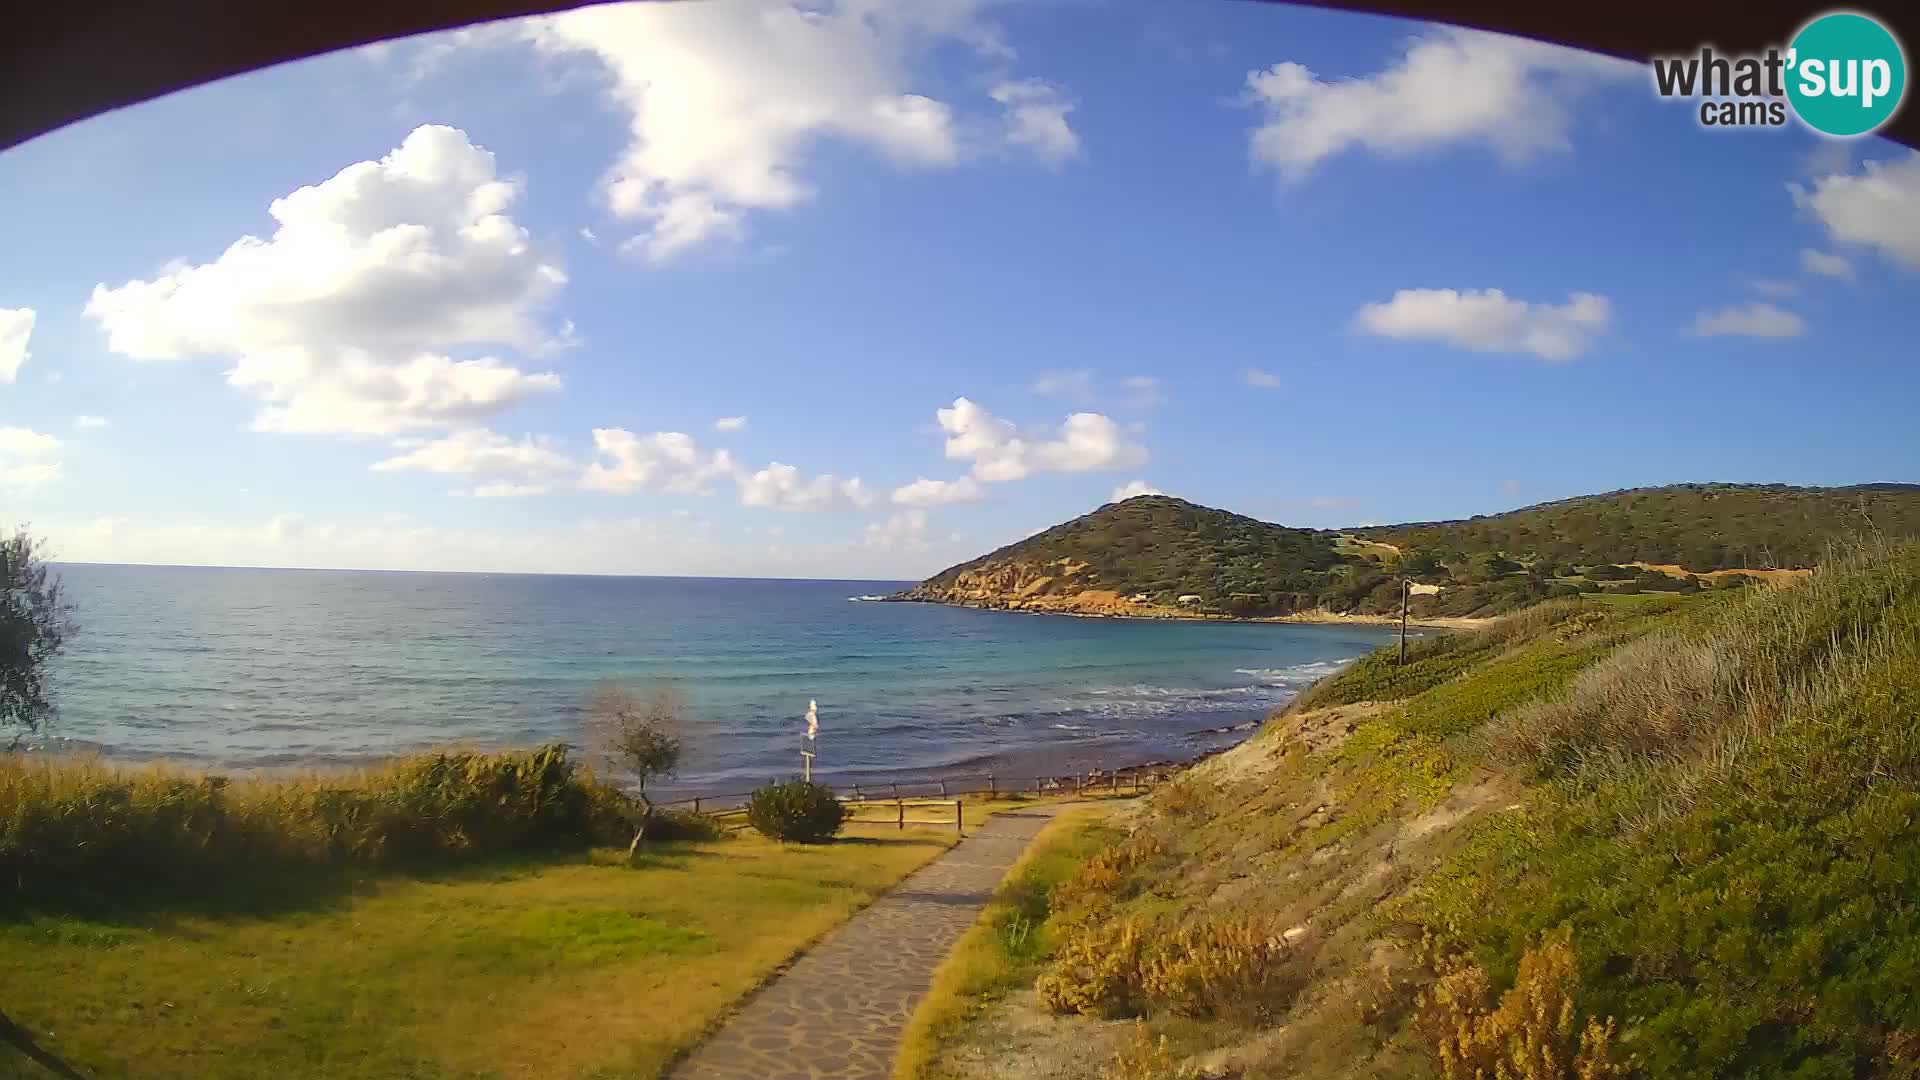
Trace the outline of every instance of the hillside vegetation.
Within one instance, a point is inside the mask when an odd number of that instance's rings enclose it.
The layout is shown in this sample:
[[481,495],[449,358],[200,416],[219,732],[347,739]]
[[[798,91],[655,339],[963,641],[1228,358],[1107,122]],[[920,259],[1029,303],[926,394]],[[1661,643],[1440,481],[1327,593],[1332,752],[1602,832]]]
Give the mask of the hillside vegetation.
[[[1047,1076],[1304,1078],[1909,1077],[1920,1075],[1920,545],[1882,545],[1832,560],[1796,587],[1663,598],[1635,608],[1551,602],[1470,632],[1419,641],[1404,668],[1378,653],[1319,685],[1253,740],[1156,794],[1127,837],[1093,858],[1050,898],[1047,967],[1031,989],[994,1007],[1026,1019],[982,1026],[999,1031],[1055,1028],[1087,1047],[1086,1023],[1144,1024],[1115,1056],[1062,1055]],[[982,1076],[953,1045],[927,1068],[927,1075]]]
[[1920,536],[1920,486],[1883,484],[1836,489],[1749,485],[1679,485],[1583,497],[1470,520],[1335,531],[1290,528],[1164,496],[1142,496],[1107,506],[942,572],[902,594],[901,598],[1020,610],[1144,616],[1289,616],[1317,609],[1356,616],[1398,613],[1402,577],[1443,588],[1413,600],[1415,616],[1488,616],[1545,600],[1587,594],[1634,594],[1736,586],[1775,573],[1814,566],[1837,536],[1872,533],[1894,538]]

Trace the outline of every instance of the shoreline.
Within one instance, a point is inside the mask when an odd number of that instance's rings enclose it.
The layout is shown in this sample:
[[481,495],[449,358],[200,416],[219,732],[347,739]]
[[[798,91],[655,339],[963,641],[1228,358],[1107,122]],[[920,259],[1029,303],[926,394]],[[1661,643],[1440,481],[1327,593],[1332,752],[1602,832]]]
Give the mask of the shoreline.
[[[910,603],[1013,614],[1114,620],[1305,625],[1399,626],[1402,619],[1395,615],[1351,614],[1315,609],[1283,615],[1244,616],[1216,613],[1185,612],[1159,608],[1134,612],[1090,611],[1065,608],[1021,607],[894,595],[862,602]],[[1463,630],[1476,629],[1490,624],[1495,619],[1457,616],[1408,617],[1408,628]]]

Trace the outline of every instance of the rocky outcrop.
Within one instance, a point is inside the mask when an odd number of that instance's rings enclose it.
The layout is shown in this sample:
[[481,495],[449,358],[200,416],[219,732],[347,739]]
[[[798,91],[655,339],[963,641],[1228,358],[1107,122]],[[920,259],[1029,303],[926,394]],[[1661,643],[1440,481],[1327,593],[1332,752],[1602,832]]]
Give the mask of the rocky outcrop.
[[897,600],[932,602],[989,609],[1065,614],[1159,618],[1192,618],[1209,616],[1191,607],[1180,608],[1157,604],[1144,594],[1126,594],[1102,587],[1086,565],[1065,558],[1048,563],[1001,561],[960,570],[932,579],[892,597]]

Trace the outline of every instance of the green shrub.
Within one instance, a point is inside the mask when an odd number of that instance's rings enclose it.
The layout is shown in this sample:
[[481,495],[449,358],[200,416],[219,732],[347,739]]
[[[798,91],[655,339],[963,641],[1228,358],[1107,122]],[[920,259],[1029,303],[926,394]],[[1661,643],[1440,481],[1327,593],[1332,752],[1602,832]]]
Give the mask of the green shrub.
[[386,865],[397,861],[468,858],[507,852],[625,842],[634,804],[625,795],[596,781],[569,759],[564,745],[520,752],[427,754],[361,772],[237,780],[164,768],[117,768],[96,762],[0,755],[0,889],[28,893],[117,887],[127,881],[202,888],[240,877],[300,868]]
[[805,781],[789,781],[766,784],[752,794],[748,809],[748,821],[757,831],[770,838],[787,842],[820,843],[828,841],[840,830],[848,811],[827,787]]

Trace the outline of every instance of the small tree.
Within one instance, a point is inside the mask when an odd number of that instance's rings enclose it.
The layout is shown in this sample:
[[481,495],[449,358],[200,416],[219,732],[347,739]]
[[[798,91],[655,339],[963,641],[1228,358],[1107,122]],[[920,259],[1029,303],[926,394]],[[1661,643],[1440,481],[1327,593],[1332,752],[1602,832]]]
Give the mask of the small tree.
[[36,539],[23,527],[0,541],[0,628],[0,724],[34,732],[54,711],[48,692],[47,665],[73,631],[72,608],[65,600],[58,576],[52,574]]
[[676,771],[682,754],[681,722],[686,708],[685,696],[670,683],[660,682],[644,694],[637,694],[622,685],[606,684],[596,690],[589,704],[585,724],[600,752],[616,766],[635,776],[643,811],[629,849],[629,859],[638,854],[655,809],[645,790],[649,781],[669,777]]

